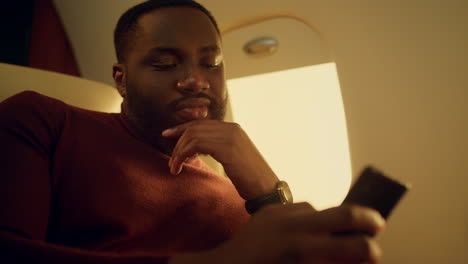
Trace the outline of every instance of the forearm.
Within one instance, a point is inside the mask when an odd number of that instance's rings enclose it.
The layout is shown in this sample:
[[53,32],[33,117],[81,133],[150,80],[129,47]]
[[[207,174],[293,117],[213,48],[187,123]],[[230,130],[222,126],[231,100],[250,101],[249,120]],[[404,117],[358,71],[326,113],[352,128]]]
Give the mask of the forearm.
[[263,158],[259,152],[258,155],[249,158],[243,161],[243,164],[233,164],[223,165],[226,173],[236,187],[242,197],[247,200],[254,199],[271,193],[274,191],[279,179],[271,168]]
[[37,263],[60,264],[64,263],[69,264],[79,263],[80,264],[143,264],[149,263],[156,264],[164,264],[168,263],[168,258],[147,254],[124,254],[108,253],[79,249],[52,244],[37,240],[27,239],[13,233],[5,231],[0,231],[0,263],[6,264],[15,263]]

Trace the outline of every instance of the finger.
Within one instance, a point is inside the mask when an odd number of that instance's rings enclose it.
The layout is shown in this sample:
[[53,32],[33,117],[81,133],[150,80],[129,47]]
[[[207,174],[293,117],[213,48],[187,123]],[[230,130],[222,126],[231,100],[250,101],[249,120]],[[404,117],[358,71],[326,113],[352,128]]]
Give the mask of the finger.
[[[169,160],[170,173],[174,175],[179,175],[183,168],[183,163],[187,157],[180,156],[179,150],[189,141],[187,138],[187,133],[185,133],[190,126],[187,122],[183,124],[170,129],[163,130],[163,136],[175,138],[175,137],[179,137],[179,138],[172,152],[172,156]],[[193,133],[193,131],[190,132]]]
[[179,137],[189,128],[194,126],[195,125],[200,126],[204,126],[210,124],[216,124],[220,122],[221,121],[215,120],[193,120],[195,121],[191,121],[184,123],[183,123],[174,127],[166,129],[161,133],[162,136],[168,138],[175,138]]
[[193,157],[198,153],[210,155],[214,158],[217,159],[216,155],[214,155],[217,150],[221,149],[226,142],[225,135],[220,133],[219,122],[208,122],[201,124],[202,123],[193,124],[185,129],[184,133],[180,136],[172,153],[172,163],[170,166],[173,174],[177,174],[180,172],[183,162]]
[[180,158],[176,157],[173,157],[170,166],[170,172],[172,175],[176,175],[180,174],[183,168],[183,161],[180,161]]
[[183,167],[183,163],[186,162],[195,157],[200,153],[206,154],[210,154],[206,146],[211,144],[204,140],[197,137],[187,136],[183,135],[179,140],[173,153],[173,162],[171,168],[171,173],[176,175],[180,173]]
[[302,215],[313,212],[316,212],[315,208],[310,204],[306,202],[298,202],[300,203],[284,204],[286,205],[280,204],[270,204],[263,207],[262,207],[256,215],[268,214],[271,215],[280,216],[282,215],[287,217],[288,218],[292,218],[299,217]]
[[207,129],[199,128],[191,128],[184,133],[179,139],[175,147],[172,154],[172,163],[170,164],[171,172],[172,174],[177,175],[181,172],[184,162],[194,157],[199,153],[208,154],[201,146],[201,144],[208,144],[204,137],[209,134],[203,131]]
[[196,158],[198,155],[198,153],[196,153],[190,157],[184,159],[182,156],[182,158],[180,157],[170,158],[169,166],[171,174],[176,175],[180,174],[183,169],[184,165],[184,163]]
[[182,134],[173,150],[171,160],[169,165],[171,174],[176,175],[180,174],[183,168],[183,162],[185,161],[186,157],[185,157],[180,154],[180,150],[187,142],[186,138],[187,138],[186,134]]
[[342,237],[338,239],[332,239],[331,245],[329,253],[330,259],[343,263],[353,262],[358,263],[378,263],[382,256],[382,251],[379,245],[374,239],[364,235],[355,236]]
[[162,131],[161,135],[164,137],[169,138],[175,138],[179,137],[184,133],[186,129],[192,125],[195,121],[190,121],[171,128],[165,129],[167,130]]
[[302,215],[298,215],[291,219],[291,226],[296,229],[302,229],[312,233],[321,232],[333,233],[354,231],[367,233],[368,234],[375,234],[383,229],[385,224],[385,221],[379,213],[372,209],[365,207],[354,205],[352,206],[343,206],[332,208],[317,212],[310,211],[306,212]]
[[376,263],[382,258],[382,250],[374,239],[363,235],[343,237],[336,237],[324,235],[322,236],[303,236],[297,239],[294,244],[297,246],[295,255],[300,257],[300,259],[305,260],[304,263],[314,263],[318,262],[333,263]]

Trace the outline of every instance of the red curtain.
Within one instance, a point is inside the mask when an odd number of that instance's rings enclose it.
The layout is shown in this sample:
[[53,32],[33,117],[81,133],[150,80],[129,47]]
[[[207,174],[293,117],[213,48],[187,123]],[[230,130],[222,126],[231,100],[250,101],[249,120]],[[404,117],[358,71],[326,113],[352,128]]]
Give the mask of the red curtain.
[[29,66],[36,68],[63,73],[76,76],[80,76],[79,69],[71,46],[57,12],[53,4],[52,0],[34,0],[34,7],[32,23],[31,41],[30,45],[29,62]]

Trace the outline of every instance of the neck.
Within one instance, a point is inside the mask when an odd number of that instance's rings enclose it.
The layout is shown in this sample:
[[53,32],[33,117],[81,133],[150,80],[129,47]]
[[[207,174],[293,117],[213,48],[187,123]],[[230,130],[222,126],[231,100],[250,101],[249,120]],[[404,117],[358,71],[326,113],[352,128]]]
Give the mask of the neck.
[[129,110],[128,112],[128,107],[123,102],[121,109],[121,114],[128,128],[135,137],[148,144],[154,147],[166,155],[171,156],[174,148],[177,142],[177,139],[168,139],[161,136],[162,130],[161,128],[146,126],[140,122],[134,116]]

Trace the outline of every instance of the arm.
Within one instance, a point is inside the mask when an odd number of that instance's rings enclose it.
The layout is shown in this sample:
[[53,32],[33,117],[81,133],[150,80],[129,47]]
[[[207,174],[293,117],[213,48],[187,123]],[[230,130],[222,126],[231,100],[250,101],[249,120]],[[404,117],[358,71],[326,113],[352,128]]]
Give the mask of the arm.
[[238,124],[211,120],[199,120],[185,123],[176,127],[163,132],[163,136],[170,138],[179,138],[177,143],[173,151],[169,165],[171,169],[171,173],[175,174],[181,170],[183,166],[183,162],[197,153],[209,154],[215,159],[222,164],[227,175],[231,180],[242,197],[247,200],[259,197],[272,192],[275,188],[278,178],[262,156],[248,136]]
[[[369,208],[354,206],[342,206],[318,212],[306,203],[300,203],[281,206],[275,205],[264,208],[254,215],[251,220],[232,240],[228,241],[213,251],[210,257],[216,263],[223,259],[223,263],[377,263],[381,254],[380,249],[375,240],[372,236],[381,231],[384,225],[384,220],[377,212]],[[246,200],[255,198],[272,192],[278,179],[244,131],[236,124],[212,120],[197,120],[163,131],[163,136],[170,138],[179,138],[169,163],[172,173],[177,174],[182,168],[185,160],[198,153],[209,154],[223,165],[228,176],[232,181],[241,196]],[[171,264],[190,263],[187,255],[173,258]],[[358,231],[369,234],[370,236],[360,234],[343,236],[335,235],[339,232]]]
[[347,230],[356,230],[366,234],[374,235],[383,229],[384,220],[377,212],[371,209],[357,206],[344,206],[332,208],[323,211],[317,212],[308,203],[298,203],[285,205],[270,205],[260,210],[243,229],[231,239],[212,251],[176,256],[170,260],[170,264],[220,263],[227,264],[282,264],[286,263],[309,264],[325,263],[330,264],[357,264],[365,263],[372,264],[377,263],[381,257],[381,251],[375,240],[371,236],[361,235],[354,235],[338,236],[332,234]]
[[339,207],[317,212],[306,203],[281,206],[269,206],[262,210],[231,240],[210,251],[184,254],[173,257],[170,260],[149,255],[123,255],[88,251],[70,248],[25,238],[11,232],[0,231],[0,263],[50,263],[111,264],[138,263],[203,264],[215,263],[234,264],[240,263],[249,264],[298,263],[339,263],[376,263],[382,253],[374,240],[363,235],[343,236],[330,236],[330,233],[346,230],[358,230],[371,234],[377,233],[383,226],[383,220],[378,213],[370,209],[355,207]]
[[[42,100],[26,100],[17,97],[14,102],[9,100],[0,104],[0,166],[2,170],[0,177],[0,263],[7,263],[119,263],[165,263],[168,259],[143,253],[129,255],[106,253],[84,250],[47,243],[45,239],[53,187],[53,179],[49,173],[50,153],[60,128],[53,120],[60,120],[61,111],[45,112]],[[345,207],[335,208],[328,211],[317,212],[307,204],[294,204],[292,205],[266,208],[257,213],[247,225],[231,240],[212,250],[175,256],[170,260],[170,264],[225,263],[276,263],[293,259],[304,259],[304,262],[327,260],[331,263],[356,263],[361,260],[372,261],[380,256],[373,240],[362,235],[343,237],[330,236],[334,232],[356,230],[361,230],[367,233],[375,233],[383,227],[374,212],[369,209]],[[217,157],[229,168],[229,176],[235,179],[236,186],[245,197],[256,196],[262,188],[262,184],[277,178],[259,154],[249,141],[235,143],[230,140],[223,140],[242,156],[247,163],[237,163],[237,156],[223,150],[206,152],[195,148],[196,152],[207,153]],[[239,131],[224,134],[234,136],[236,140],[247,139]],[[209,147],[213,143],[200,141],[194,147],[201,143]],[[243,175],[252,176],[252,181],[242,179]],[[31,110],[30,104],[38,104]],[[235,125],[226,128],[240,128]],[[216,149],[223,146],[218,143]]]
[[46,236],[51,200],[54,187],[54,180],[49,172],[50,161],[56,141],[60,133],[60,120],[64,119],[62,106],[58,101],[44,100],[44,97],[27,91],[0,103],[0,263],[80,263],[84,264],[99,263],[167,263],[167,258],[150,254],[126,255],[103,253],[88,251],[47,243]]
[[5,264],[22,263],[27,263],[72,264],[76,263],[83,264],[121,264],[119,263],[144,264],[148,263],[157,264],[167,264],[168,258],[159,257],[148,254],[125,254],[121,254],[103,253],[61,246],[52,244],[39,240],[27,238],[17,233],[0,229],[0,262]]

